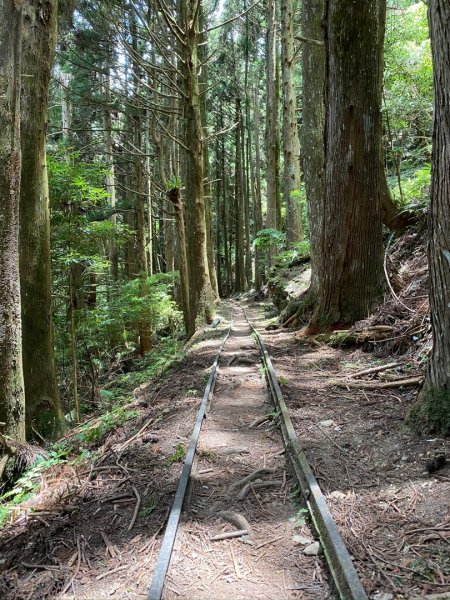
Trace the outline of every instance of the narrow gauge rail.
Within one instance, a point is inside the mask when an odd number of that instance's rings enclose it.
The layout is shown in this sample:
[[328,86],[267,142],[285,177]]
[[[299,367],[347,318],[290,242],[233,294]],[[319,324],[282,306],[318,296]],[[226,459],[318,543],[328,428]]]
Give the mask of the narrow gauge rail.
[[[256,340],[265,374],[268,389],[279,416],[279,423],[286,454],[289,458],[317,535],[320,540],[337,595],[342,600],[368,600],[350,556],[327,505],[325,498],[302,450],[294,429],[269,355],[263,338],[250,321],[244,309],[239,306]],[[148,593],[148,600],[160,600],[162,595],[180,521],[183,504],[190,478],[200,432],[211,398],[214,392],[217,377],[219,360],[231,332],[231,325],[227,331],[214,361],[198,412],[193,432],[179,481],[177,490],[169,516],[165,533]]]

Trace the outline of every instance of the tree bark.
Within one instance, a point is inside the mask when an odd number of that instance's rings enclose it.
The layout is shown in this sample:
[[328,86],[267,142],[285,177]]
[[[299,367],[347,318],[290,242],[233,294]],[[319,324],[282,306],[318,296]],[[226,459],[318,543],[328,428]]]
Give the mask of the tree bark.
[[198,326],[205,322],[211,322],[214,310],[213,305],[214,297],[209,273],[204,188],[204,141],[201,102],[198,73],[199,69],[198,51],[199,35],[199,13],[197,0],[187,0],[180,3],[181,13],[181,24],[185,34],[180,49],[182,53],[183,99],[185,126],[184,136],[187,162],[186,167],[186,202],[188,217],[188,242],[190,297],[189,305],[190,321],[187,334],[190,338]]
[[43,0],[39,4],[33,3],[24,5],[24,18],[22,55],[23,71],[26,76],[22,81],[21,131],[22,163],[20,206],[20,262],[23,362],[26,401],[27,435],[32,435],[32,428],[45,437],[53,437],[60,433],[64,423],[56,375],[51,304],[50,241],[49,203],[46,161],[46,141],[48,94],[49,83],[56,42],[57,0]]
[[324,206],[324,137],[325,115],[324,90],[325,70],[325,52],[323,23],[325,6],[324,0],[303,0],[302,15],[302,36],[306,39],[316,40],[319,44],[306,43],[302,42],[302,73],[303,87],[302,110],[301,145],[303,149],[302,158],[302,163],[307,202],[310,245],[311,269],[311,280],[309,290],[309,295],[313,301],[318,296],[318,266],[320,233],[322,229]]
[[235,133],[235,178],[234,209],[235,243],[235,279],[234,292],[244,292],[246,285],[245,274],[245,265],[244,254],[245,250],[244,243],[244,214],[243,181],[242,146],[243,142],[242,135],[243,129],[241,126],[242,116],[240,99],[236,97],[236,114],[235,118],[238,123]]
[[[262,207],[261,188],[261,160],[259,132],[260,115],[259,110],[258,88],[255,85],[254,92],[253,114],[254,122],[255,152],[255,188],[254,211],[255,230],[257,234],[263,227]],[[255,247],[255,287],[256,291],[260,291],[263,281],[262,270],[262,258],[260,250]]]
[[25,398],[22,362],[20,280],[19,276],[19,212],[21,165],[20,130],[20,96],[22,67],[21,63],[22,7],[11,0],[0,0],[0,13],[2,17],[0,21],[0,366],[0,421],[6,424],[5,433],[15,439],[25,441]]
[[283,105],[283,152],[284,156],[283,193],[286,209],[286,244],[288,248],[293,244],[302,241],[303,237],[302,226],[302,215],[300,197],[301,178],[300,165],[300,144],[297,120],[297,107],[295,86],[294,67],[295,50],[294,45],[294,13],[293,0],[281,0],[281,53],[282,75]]
[[[213,224],[212,203],[212,188],[209,173],[209,146],[207,140],[204,140],[203,148],[204,154],[204,182],[206,231],[207,235],[207,251],[209,274],[211,285],[215,300],[219,300],[219,291],[216,270],[215,245],[215,237]],[[200,88],[202,92],[201,99],[202,122],[206,124],[207,112],[206,93],[204,93],[209,84],[208,79],[208,55],[207,34],[203,33],[200,37],[199,54],[199,60],[202,65],[200,76]],[[206,26],[206,22],[204,14],[203,5],[199,5],[199,29],[203,31]]]
[[183,315],[186,335],[190,327],[191,320],[190,317],[190,298],[189,287],[188,264],[186,245],[186,239],[184,215],[184,206],[182,200],[180,188],[173,188],[168,193],[168,198],[174,209],[177,232],[178,244],[178,258],[180,278],[181,295]]
[[430,0],[428,11],[434,72],[434,117],[432,163],[431,199],[429,214],[429,225],[430,239],[429,243],[430,297],[430,306],[433,340],[433,347],[426,374],[424,385],[419,398],[419,403],[413,411],[410,418],[414,421],[417,428],[426,431],[436,431],[444,435],[450,434],[450,156],[448,150],[450,146],[450,102],[449,98],[450,78],[450,6],[447,0]]
[[[266,228],[271,229],[278,229],[279,179],[279,126],[278,122],[279,106],[279,94],[277,73],[278,50],[276,17],[277,13],[277,0],[267,0],[266,5],[267,34],[266,39],[266,137],[267,169],[267,207]],[[272,266],[277,253],[276,246],[271,246],[268,252],[268,268]]]
[[313,328],[342,323],[351,323],[366,316],[383,297],[383,251],[380,203],[380,168],[381,120],[380,113],[382,72],[379,47],[381,38],[379,16],[379,0],[369,0],[363,3],[327,0],[326,30],[327,57],[325,84],[326,110],[325,133],[325,193],[318,265],[319,273],[319,302],[311,324]]
[[[105,159],[108,166],[108,171],[106,177],[106,186],[109,193],[109,206],[114,210],[116,206],[116,196],[115,169],[113,153],[112,125],[111,104],[110,72],[109,65],[106,65],[106,72],[103,82],[103,90],[105,105],[103,111],[104,142],[105,146]],[[110,267],[110,273],[113,279],[117,281],[119,277],[119,253],[114,239],[111,239],[108,244]],[[117,222],[117,217],[114,213],[110,218],[111,223],[115,226]]]

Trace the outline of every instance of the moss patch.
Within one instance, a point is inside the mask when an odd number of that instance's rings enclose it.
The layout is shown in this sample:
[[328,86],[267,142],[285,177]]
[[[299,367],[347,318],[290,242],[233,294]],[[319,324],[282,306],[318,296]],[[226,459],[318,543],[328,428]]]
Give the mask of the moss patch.
[[412,408],[407,417],[407,422],[410,427],[421,433],[437,433],[444,436],[450,435],[450,390],[435,390],[428,388],[420,394],[416,404]]

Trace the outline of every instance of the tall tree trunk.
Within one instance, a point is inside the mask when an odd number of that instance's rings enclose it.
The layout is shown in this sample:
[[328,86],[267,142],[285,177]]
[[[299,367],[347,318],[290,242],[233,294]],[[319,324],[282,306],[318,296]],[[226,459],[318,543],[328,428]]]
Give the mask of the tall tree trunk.
[[[255,85],[254,92],[254,101],[253,106],[254,126],[255,148],[255,188],[254,211],[255,233],[259,232],[263,227],[261,188],[261,157],[260,150],[259,127],[259,106],[258,89]],[[262,259],[260,250],[255,247],[255,290],[260,291],[262,284]]]
[[[245,195],[244,199],[245,205],[245,272],[248,289],[250,288],[253,280],[253,269],[251,247],[252,237],[254,237],[254,223],[251,222],[251,209],[254,202],[254,164],[251,157],[252,151],[252,135],[250,114],[251,100],[251,92],[249,80],[250,76],[250,29],[249,16],[247,12],[245,19],[245,54],[244,77],[245,117],[245,127],[243,121],[242,125],[243,129],[242,136],[245,141],[243,145],[243,162],[245,177]],[[247,8],[246,1],[243,8]]]
[[243,129],[241,125],[242,116],[240,103],[240,99],[236,98],[236,120],[240,124],[236,127],[235,140],[235,210],[234,214],[235,234],[235,286],[234,288],[236,292],[241,292],[245,291],[245,270],[244,251],[244,221],[243,198],[242,146],[243,142],[242,135]]
[[172,205],[175,212],[175,218],[177,231],[178,245],[178,261],[180,277],[181,297],[184,323],[187,336],[191,324],[190,311],[190,297],[189,284],[188,265],[184,213],[184,208],[180,188],[172,188],[168,193],[168,198]]
[[434,115],[431,196],[429,219],[430,240],[429,245],[430,295],[430,305],[433,340],[433,346],[422,391],[419,397],[419,402],[410,416],[417,428],[426,431],[436,431],[444,435],[450,435],[450,156],[448,150],[450,146],[450,6],[447,0],[430,0],[428,11],[434,72]]
[[25,441],[25,397],[22,365],[21,310],[19,267],[19,211],[21,168],[20,125],[20,96],[22,67],[21,62],[22,8],[12,0],[0,0],[0,100],[0,346],[0,421],[5,424],[5,433],[13,438],[21,441]]
[[[266,138],[267,170],[267,209],[266,228],[271,229],[278,229],[279,184],[279,125],[278,121],[279,107],[279,94],[277,74],[278,47],[276,18],[277,12],[277,0],[266,0],[266,15],[267,25],[266,48]],[[277,252],[276,246],[270,246],[268,253],[268,266],[270,270]]]
[[72,374],[72,383],[73,405],[73,410],[72,408],[74,418],[73,419],[77,424],[80,419],[78,389],[78,374],[77,343],[74,300],[75,296],[73,285],[73,271],[69,269],[68,280],[69,299],[68,306],[69,335],[70,343],[71,366]]
[[251,256],[250,237],[250,199],[248,173],[248,161],[247,144],[248,140],[245,135],[246,129],[244,126],[244,117],[242,114],[240,125],[241,148],[242,180],[242,188],[243,192],[242,196],[243,228],[243,242],[244,264],[244,276],[245,288],[247,289],[251,286],[252,278]]
[[184,141],[187,149],[186,182],[186,203],[188,215],[188,233],[190,297],[189,307],[190,315],[190,322],[187,334],[191,338],[197,326],[205,322],[211,322],[213,315],[213,304],[214,296],[209,275],[204,188],[204,144],[202,114],[198,72],[199,68],[198,52],[199,34],[198,3],[202,0],[188,0],[180,3],[181,11],[181,22],[185,35],[180,49],[183,55],[182,69],[183,73],[183,102],[185,125]]
[[70,84],[72,77],[71,73],[60,73],[59,79],[61,98],[61,111],[62,133],[64,143],[67,145],[69,141],[70,131],[72,119],[72,106],[70,98]]
[[[147,272],[149,276],[152,276],[154,271],[153,266],[154,243],[153,226],[153,205],[152,192],[153,194],[152,185],[152,173],[150,160],[150,156],[146,156],[145,161],[145,189],[147,197],[146,202],[147,219],[146,226],[147,233],[146,237],[145,248],[147,259]],[[163,227],[162,234],[164,231]]]
[[381,139],[380,94],[382,72],[379,47],[381,39],[379,16],[379,0],[356,3],[352,1],[327,0],[327,37],[325,152],[325,192],[324,215],[320,237],[319,282],[319,301],[312,323],[313,327],[353,322],[366,316],[383,297],[383,252],[380,201],[380,187],[379,156]]
[[[216,218],[216,234],[215,238],[216,242],[216,275],[219,294],[223,294],[222,275],[221,268],[222,264],[221,257],[221,249],[223,242],[223,223],[221,220],[221,202],[222,194],[223,176],[221,172],[220,148],[220,144],[218,140],[216,140],[214,146],[214,154],[215,158],[214,162],[215,166],[215,179],[216,181],[214,187],[215,210]],[[221,227],[217,226],[220,222]]]
[[51,307],[50,238],[49,205],[46,159],[46,145],[48,89],[56,41],[57,0],[46,0],[38,4],[32,3],[23,5],[24,17],[22,52],[22,68],[26,76],[22,81],[21,131],[22,163],[20,206],[20,274],[21,290],[23,363],[26,403],[27,436],[32,435],[32,428],[46,437],[56,436],[61,430],[64,424],[56,375]]
[[302,80],[303,84],[301,141],[301,145],[304,150],[302,156],[302,163],[307,202],[310,245],[311,267],[311,279],[309,293],[311,298],[316,299],[318,292],[318,268],[319,252],[324,210],[324,135],[325,115],[324,92],[325,66],[325,52],[323,23],[325,6],[324,0],[303,0],[302,13],[302,36],[306,39],[313,41],[302,44]]
[[[105,159],[108,166],[106,177],[106,185],[109,195],[109,206],[114,210],[116,206],[116,196],[115,169],[113,153],[112,124],[111,105],[110,70],[107,64],[103,82],[103,92],[105,105],[103,111],[104,145],[105,143]],[[113,279],[117,282],[119,275],[119,254],[114,238],[108,241],[108,249],[110,265],[110,273]],[[114,213],[110,218],[111,223],[115,226],[117,222],[117,217]]]
[[283,105],[283,148],[284,158],[283,193],[286,209],[286,244],[288,248],[294,243],[300,242],[303,238],[302,227],[302,220],[300,196],[301,177],[300,168],[300,145],[297,121],[297,106],[295,89],[294,64],[295,51],[294,44],[294,13],[293,0],[281,0],[281,45]]
[[[208,264],[211,286],[215,299],[218,300],[219,296],[219,292],[216,272],[215,253],[215,239],[213,223],[212,206],[212,191],[209,173],[209,145],[207,140],[204,140],[203,148],[204,152],[205,212],[207,239],[207,248]],[[200,79],[202,122],[206,124],[207,114],[207,97],[205,91],[209,84],[207,34],[203,33],[200,37],[199,48],[199,61],[202,65],[199,77]],[[206,23],[203,5],[199,5],[199,30],[204,31],[206,27]]]
[[[140,295],[144,298],[148,290],[147,278],[148,272],[145,219],[146,205],[148,201],[148,188],[144,183],[144,175],[142,149],[143,145],[143,119],[142,110],[139,106],[139,96],[143,74],[140,62],[140,50],[138,41],[136,21],[138,17],[133,9],[130,13],[130,32],[132,39],[132,70],[134,90],[134,98],[135,106],[132,117],[133,129],[134,169],[134,179],[133,183],[135,199],[134,205],[135,209],[136,241],[136,272],[134,276],[139,278]],[[151,331],[149,323],[141,319],[138,324],[139,336],[139,351],[142,356],[151,350]]]
[[[226,151],[225,136],[220,136],[220,154],[221,188],[222,193],[221,202],[221,211],[220,215],[222,226],[222,232],[224,259],[225,279],[224,296],[228,295],[231,291],[231,247],[229,235],[230,225],[229,213],[230,209],[228,202],[229,198],[228,189],[228,180],[226,166]],[[219,121],[220,125],[219,130],[224,128],[223,106],[219,106]]]

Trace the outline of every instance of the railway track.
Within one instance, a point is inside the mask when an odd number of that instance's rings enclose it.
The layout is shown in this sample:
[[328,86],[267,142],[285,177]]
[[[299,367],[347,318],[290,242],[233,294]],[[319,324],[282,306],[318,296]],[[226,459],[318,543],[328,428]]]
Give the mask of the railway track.
[[[284,598],[297,598],[299,590],[312,599],[340,598],[344,600],[368,600],[365,592],[318,484],[296,437],[280,387],[262,336],[251,323],[242,307],[234,305],[232,324],[224,338],[212,367],[199,409],[148,594],[148,600],[176,598]],[[289,499],[289,488],[299,489],[311,523],[310,531],[302,513]],[[320,557],[313,538],[320,541]],[[233,531],[222,531],[225,522]],[[300,525],[303,536],[296,535]]]

